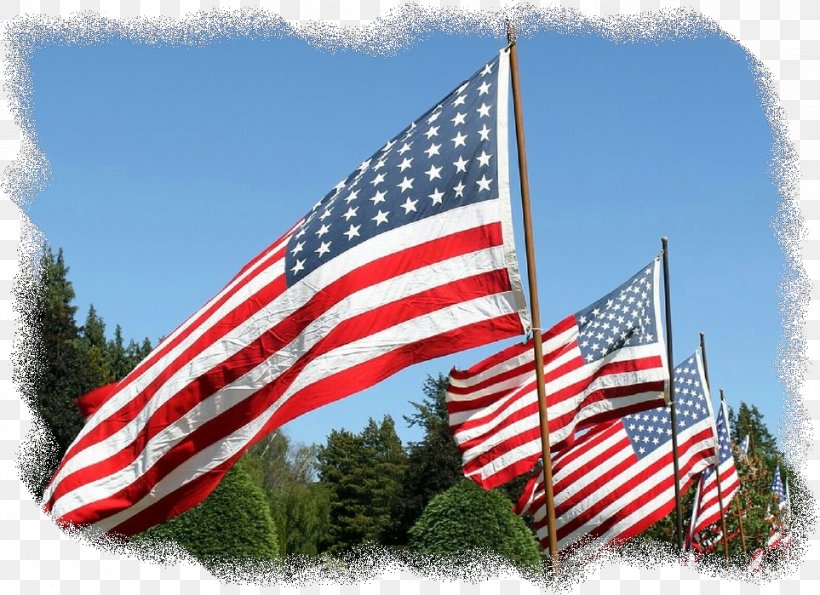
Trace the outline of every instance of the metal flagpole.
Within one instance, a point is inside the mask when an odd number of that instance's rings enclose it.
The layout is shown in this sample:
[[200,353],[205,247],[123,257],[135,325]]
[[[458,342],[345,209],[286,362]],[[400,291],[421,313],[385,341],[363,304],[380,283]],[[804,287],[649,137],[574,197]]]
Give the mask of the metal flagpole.
[[[735,510],[737,515],[738,523],[739,530],[741,538],[741,543],[744,556],[746,552],[746,545],[742,519],[742,511],[740,507],[740,492],[739,490],[737,496],[735,499]],[[724,402],[724,393],[723,389],[720,389],[720,396],[722,407]]]
[[510,66],[517,146],[524,227],[530,303],[532,320],[532,329],[539,410],[543,464],[543,471],[547,512],[549,549],[553,572],[557,571],[558,558],[553,489],[552,469],[550,456],[548,419],[545,387],[539,303],[537,291],[536,270],[528,180],[519,77],[515,30],[509,22],[507,31],[510,56]]
[[[717,452],[717,458],[715,468],[717,489],[722,531],[722,539],[725,553],[725,557],[728,563],[729,557],[728,538],[723,503],[722,491],[719,471],[720,465],[720,448],[719,437],[716,436],[718,442],[716,446]],[[704,333],[700,331],[700,342],[701,352],[704,368],[704,375],[711,397],[711,387],[708,370]],[[723,392],[721,389],[721,407],[723,404]],[[728,423],[727,419],[724,423]]]
[[669,382],[670,408],[672,435],[674,481],[676,508],[676,538],[678,550],[682,551],[683,547],[682,532],[682,520],[680,490],[679,469],[674,384],[672,331],[668,255],[668,237],[661,237],[663,260],[664,286],[666,325],[667,351]]

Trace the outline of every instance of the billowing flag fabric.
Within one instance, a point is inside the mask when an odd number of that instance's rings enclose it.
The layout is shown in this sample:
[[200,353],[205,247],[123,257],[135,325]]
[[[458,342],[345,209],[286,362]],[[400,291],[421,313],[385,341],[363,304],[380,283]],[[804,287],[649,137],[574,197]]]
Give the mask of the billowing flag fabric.
[[[724,512],[728,511],[732,499],[739,489],[740,485],[739,478],[732,453],[728,415],[724,401],[719,409],[716,430],[719,458],[719,472],[722,501]],[[696,546],[699,532],[720,520],[720,507],[715,467],[711,466],[701,476],[696,494],[689,534],[690,539]]]
[[83,402],[88,422],[66,454],[45,493],[45,505],[59,521],[94,525],[98,529],[129,535],[176,515],[202,500],[250,445],[273,429],[306,412],[368,387],[410,364],[521,334],[527,325],[513,242],[507,166],[508,52],[504,51],[377,151],[314,206],[305,218],[250,262],[212,300],[166,338],[126,379]]
[[[596,431],[581,436],[573,446],[560,452],[553,460],[554,499],[558,548],[564,550],[592,538],[606,543],[623,541],[635,536],[671,512],[675,508],[672,436],[669,407],[665,406],[606,422]],[[714,462],[715,447],[709,391],[704,380],[700,355],[696,353],[674,369],[680,488],[683,494],[701,471]],[[542,474],[536,474],[531,479],[516,507],[518,514],[532,514],[538,538],[543,547],[547,547],[546,509]]]
[[[613,291],[586,308],[563,319],[543,335],[544,370],[551,446],[556,447],[572,436],[574,431],[663,404],[668,380],[665,345],[659,325],[659,261],[655,260]],[[450,428],[463,457],[463,473],[487,489],[493,488],[531,469],[542,454],[535,368],[532,340],[508,348],[465,371],[451,370],[446,398]]]

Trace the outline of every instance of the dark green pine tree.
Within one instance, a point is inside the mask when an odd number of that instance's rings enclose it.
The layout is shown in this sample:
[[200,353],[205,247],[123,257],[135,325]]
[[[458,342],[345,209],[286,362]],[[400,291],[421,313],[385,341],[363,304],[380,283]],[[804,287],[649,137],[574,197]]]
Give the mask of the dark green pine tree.
[[[30,488],[35,497],[40,498],[45,484],[57,463],[82,427],[84,422],[79,410],[74,403],[74,399],[82,394],[87,386],[84,373],[77,373],[86,370],[86,361],[79,342],[80,335],[75,321],[74,290],[70,281],[62,250],[55,257],[51,249],[46,249],[39,263],[39,268],[30,308],[23,312],[24,323],[31,332],[33,350],[38,364],[26,384],[25,397],[35,414],[40,417],[56,443],[56,452],[42,452],[38,454],[40,472],[30,474]],[[44,449],[48,451],[48,443],[40,443]]]
[[129,363],[125,349],[121,326],[117,323],[113,337],[107,344],[107,350],[109,362],[109,368],[114,380],[119,380],[125,377],[133,367]]
[[457,483],[463,478],[461,456],[449,428],[445,397],[447,385],[447,377],[440,374],[436,377],[428,376],[422,389],[425,398],[420,402],[411,403],[416,410],[414,414],[405,417],[405,421],[412,427],[417,426],[424,430],[422,441],[409,444],[407,460],[407,470],[402,483],[401,496],[394,514],[398,521],[396,540],[400,543],[406,543],[408,530],[416,521],[424,509],[433,498]]
[[741,402],[736,415],[730,409],[730,420],[732,431],[732,437],[736,444],[740,444],[746,435],[750,436],[751,451],[767,459],[782,458],[782,453],[777,449],[776,442],[764,422],[762,413],[753,405],[749,406],[745,402]]
[[81,394],[114,381],[115,376],[111,369],[111,364],[108,346],[105,336],[105,324],[92,304],[89,308],[88,314],[80,333],[79,347],[85,361],[84,369],[75,371],[82,379],[83,389]]
[[406,465],[406,460],[392,420],[388,415],[379,425],[372,418],[361,434],[354,434],[346,430],[333,431],[318,455],[320,482],[327,487],[330,498],[330,521],[325,548],[332,553],[337,553],[354,546],[366,543],[395,544],[397,529],[396,522],[391,513],[396,506]]

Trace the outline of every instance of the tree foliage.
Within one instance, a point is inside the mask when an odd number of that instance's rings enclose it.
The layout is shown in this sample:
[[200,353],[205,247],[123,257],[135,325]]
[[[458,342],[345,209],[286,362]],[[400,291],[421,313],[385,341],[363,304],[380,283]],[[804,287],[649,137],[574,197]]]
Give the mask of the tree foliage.
[[235,464],[214,490],[202,503],[169,521],[153,527],[141,534],[140,538],[150,538],[175,541],[206,566],[215,562],[241,560],[274,560],[280,555],[273,521],[265,495],[260,486],[256,484],[244,463]]
[[330,498],[330,522],[326,546],[331,553],[337,553],[357,545],[367,543],[396,544],[399,536],[398,524],[392,512],[398,509],[402,482],[406,467],[406,456],[396,432],[392,417],[386,416],[379,425],[372,418],[360,434],[354,434],[346,430],[334,430],[329,437],[327,445],[321,448],[318,455],[320,480],[327,487]]
[[520,517],[513,513],[511,501],[498,490],[485,491],[469,479],[463,479],[432,500],[409,532],[409,547],[420,553],[447,556],[455,556],[473,549],[479,549],[496,553],[519,565],[539,564],[540,558],[539,547],[533,534]]

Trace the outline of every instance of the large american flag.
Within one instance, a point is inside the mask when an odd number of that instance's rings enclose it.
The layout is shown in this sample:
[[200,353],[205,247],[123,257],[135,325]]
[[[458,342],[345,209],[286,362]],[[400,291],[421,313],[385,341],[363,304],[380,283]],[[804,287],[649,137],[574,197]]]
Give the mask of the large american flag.
[[[563,319],[543,335],[544,369],[551,445],[556,446],[570,438],[575,430],[663,404],[668,377],[665,346],[659,326],[659,263],[657,258],[616,289],[582,310]],[[489,490],[531,469],[541,455],[540,427],[532,340],[508,348],[465,371],[452,370],[446,397],[450,428],[463,457],[463,473]]]
[[[663,406],[605,423],[579,438],[573,446],[560,452],[553,460],[554,499],[558,548],[562,550],[590,539],[599,539],[606,543],[629,539],[664,517],[675,508],[672,436],[669,407]],[[699,352],[674,369],[680,486],[683,493],[699,473],[715,460],[715,447],[711,408]],[[543,547],[547,544],[546,510],[542,474],[537,473],[530,479],[516,507],[518,514],[533,514],[537,535]]]
[[[720,520],[720,504],[718,496],[717,481],[715,466],[711,466],[701,476],[697,488],[689,531],[688,540],[693,546],[697,547],[699,532]],[[718,467],[721,486],[722,502],[724,513],[728,511],[731,500],[738,491],[740,486],[739,478],[733,455],[728,418],[725,401],[722,401],[718,414],[715,430],[717,438],[719,463]]]
[[501,53],[373,154],[315,205],[307,216],[248,264],[216,296],[166,338],[127,378],[86,400],[91,417],[66,454],[45,493],[45,507],[60,521],[93,525],[102,530],[130,535],[182,512],[204,499],[238,458],[259,438],[299,415],[366,388],[410,364],[521,334],[528,324],[514,252],[507,166],[508,50]]

